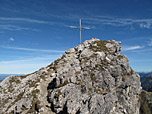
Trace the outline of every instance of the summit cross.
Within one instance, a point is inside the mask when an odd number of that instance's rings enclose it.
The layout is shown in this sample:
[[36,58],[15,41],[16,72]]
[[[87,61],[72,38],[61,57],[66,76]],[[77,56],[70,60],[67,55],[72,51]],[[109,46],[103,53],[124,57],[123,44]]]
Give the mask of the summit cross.
[[81,18],[79,21],[80,26],[79,24],[79,27],[75,26],[68,26],[71,28],[79,28],[80,32],[80,45],[81,43],[81,29],[91,29],[88,27],[81,27]]

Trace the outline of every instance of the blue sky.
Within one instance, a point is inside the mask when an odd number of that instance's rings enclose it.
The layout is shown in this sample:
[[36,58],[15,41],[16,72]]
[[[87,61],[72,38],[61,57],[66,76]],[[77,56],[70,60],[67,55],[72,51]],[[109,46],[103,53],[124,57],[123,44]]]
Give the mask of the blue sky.
[[152,6],[151,8],[152,0],[0,0],[0,74],[5,73],[19,73],[23,74],[30,73],[53,62],[57,58],[61,57],[65,50],[72,48],[79,44],[79,30],[70,28],[69,26],[79,26],[79,19],[82,18],[82,26],[90,27],[92,29],[86,30],[82,30],[82,41],[88,40],[94,37],[104,40],[112,40],[121,41],[123,49],[122,53],[129,57],[131,67],[136,71],[145,72],[152,71]]

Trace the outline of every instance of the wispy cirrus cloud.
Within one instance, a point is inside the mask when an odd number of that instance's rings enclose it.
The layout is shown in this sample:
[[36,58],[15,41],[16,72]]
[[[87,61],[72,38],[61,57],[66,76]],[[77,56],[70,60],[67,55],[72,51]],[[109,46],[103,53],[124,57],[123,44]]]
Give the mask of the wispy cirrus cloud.
[[145,47],[143,46],[125,46],[127,47],[123,47],[123,51],[128,51],[132,50],[141,49]]
[[13,25],[0,25],[0,29],[5,30],[11,30],[12,31],[17,30],[15,31],[28,30],[37,31],[39,30],[35,29],[24,27]]
[[147,28],[147,29],[151,28],[152,24],[152,20],[151,18],[149,19],[135,19],[123,18],[119,18],[107,16],[97,16],[95,17],[91,16],[93,17],[88,17],[82,18],[86,20],[85,23],[92,24],[96,24],[101,25],[99,24],[103,25],[118,26],[126,26],[133,25],[137,26],[141,28]]
[[0,17],[0,20],[3,21],[20,21],[33,23],[46,24],[52,24],[50,22],[39,20],[27,18],[15,18],[11,17],[13,18],[7,17]]
[[[139,28],[143,28],[150,29],[152,26],[152,20],[151,18],[147,19],[138,19],[120,18],[109,16],[101,16],[99,15],[95,16],[92,15],[88,16],[82,16],[83,17],[82,20],[84,20],[84,24],[87,23],[85,24],[94,25],[106,25],[119,27],[122,26],[138,26]],[[19,22],[19,21],[31,23],[44,24],[52,25],[56,25],[68,27],[70,25],[67,25],[63,23],[55,22],[55,21],[53,22],[41,20],[34,19],[28,18],[22,18],[6,17],[0,17],[0,21],[8,21]],[[81,17],[81,16],[77,15],[75,15],[71,14],[70,18],[69,15],[57,15],[53,14],[49,16],[51,16],[51,17],[60,19],[65,20],[75,21]]]
[[63,15],[58,16],[54,16],[53,14],[53,16],[57,18],[63,18],[65,20],[75,21],[79,19],[81,16],[82,18],[82,20],[84,24],[94,25],[98,26],[97,25],[101,26],[99,25],[106,25],[118,27],[132,26],[136,26],[136,27],[149,29],[152,28],[152,18],[145,19],[141,19],[135,18],[136,19],[126,18],[122,18],[110,16],[103,16],[97,15],[95,16],[94,14],[90,14],[86,16],[75,15],[71,14],[70,18],[68,15],[61,16]]
[[7,30],[28,30],[37,31],[39,30],[27,27],[21,27],[24,25],[20,26],[22,25],[18,26],[20,25],[16,25],[21,23],[19,22],[27,23],[36,24],[40,24],[53,25],[68,27],[67,26],[65,23],[54,21],[48,21],[40,20],[29,18],[20,18],[6,17],[0,17],[0,23],[3,23],[0,25],[0,29]]
[[[5,23],[5,20],[8,24],[9,22],[7,21],[11,21],[15,23],[20,22],[32,23],[41,24],[55,25],[64,26],[66,26],[66,24],[60,22],[52,21],[48,21],[35,19],[29,18],[21,18],[7,17],[0,17],[0,21]],[[58,16],[54,17],[57,18],[58,18]],[[63,17],[62,16],[62,18],[63,18]]]
[[0,47],[3,48],[9,49],[16,50],[28,51],[39,52],[45,52],[50,53],[54,52],[57,53],[64,53],[64,51],[58,50],[51,50],[37,49],[28,48],[14,47],[1,45]]
[[142,23],[138,25],[141,27],[139,28],[145,28],[149,29],[150,28],[152,23]]

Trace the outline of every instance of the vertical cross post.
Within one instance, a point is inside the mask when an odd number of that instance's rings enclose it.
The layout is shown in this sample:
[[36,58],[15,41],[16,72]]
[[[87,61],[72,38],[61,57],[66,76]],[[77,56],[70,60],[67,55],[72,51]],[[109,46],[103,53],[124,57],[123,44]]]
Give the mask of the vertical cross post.
[[79,27],[75,26],[68,26],[71,28],[79,28],[80,30],[80,45],[81,43],[81,29],[91,29],[88,27],[81,27],[81,18],[79,21],[80,26],[79,24]]
[[80,45],[81,43],[81,18],[80,20]]

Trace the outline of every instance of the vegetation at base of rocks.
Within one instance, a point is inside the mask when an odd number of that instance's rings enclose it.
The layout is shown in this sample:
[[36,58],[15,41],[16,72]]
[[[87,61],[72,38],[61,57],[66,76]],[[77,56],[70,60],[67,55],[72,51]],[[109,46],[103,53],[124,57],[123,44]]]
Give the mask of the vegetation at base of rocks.
[[40,80],[41,79],[45,81],[46,79],[45,74],[43,74],[40,76]]
[[38,94],[40,90],[38,89],[36,89],[31,92],[31,96],[33,96],[32,104],[30,110],[29,108],[28,113],[37,112],[39,112],[40,107],[41,108],[39,99],[37,98],[37,94]]
[[56,95],[55,93],[55,98],[57,98],[61,95],[63,94],[61,93],[60,89],[58,89]]
[[79,84],[81,88],[81,92],[84,93],[85,93],[86,89],[85,84],[84,85],[82,80],[78,80],[78,84]]
[[[94,73],[94,71],[90,71],[89,74],[83,74],[85,78],[89,78],[90,81],[92,82],[92,84],[95,87],[91,88],[86,85],[86,82],[83,82],[83,80],[80,80],[81,79],[77,80],[79,85],[80,85],[81,88],[81,91],[82,93],[85,93],[86,91],[91,94],[92,92],[95,92],[99,94],[106,94],[107,92],[103,90],[103,91],[101,91],[101,86],[98,85],[94,85],[97,79],[96,78]],[[87,91],[88,90],[88,91]]]
[[[21,107],[22,111],[28,110],[27,114],[28,113],[33,113],[38,112],[38,111],[40,108],[40,101],[38,100],[37,95],[39,92],[39,90],[37,89],[33,90],[28,96],[33,96],[32,105],[31,103],[31,108],[29,109],[24,106],[24,105]],[[15,101],[12,103],[10,105],[7,110],[8,112],[8,109],[12,106],[17,102],[23,98],[24,92],[21,92],[17,97]],[[10,111],[13,112],[14,112],[14,110]]]
[[[101,41],[96,41],[92,44],[95,44],[93,45],[92,46],[91,44],[90,49],[96,52],[97,51],[105,51],[109,52],[110,50],[105,46],[108,42],[109,43],[111,42],[109,41],[99,40]],[[97,46],[93,46],[95,45],[96,45]]]
[[131,68],[130,67],[131,71],[127,74],[130,75],[131,75],[135,73],[135,71]]
[[8,111],[11,106],[12,106],[21,99],[24,94],[24,92],[22,92],[16,97],[15,101],[12,102],[8,107],[6,111]]
[[92,92],[92,88],[88,88],[89,91]]
[[117,56],[118,59],[123,59],[125,57],[122,55],[123,54]]
[[98,90],[95,88],[94,87],[94,92],[98,93]]
[[23,79],[31,75],[36,73],[37,71],[34,72],[23,76],[18,76],[22,79]]
[[108,91],[104,90],[99,90],[96,88],[94,88],[94,92],[98,93],[96,94],[100,94],[104,95],[108,93]]
[[[77,81],[79,85],[82,85],[82,82],[79,78]],[[87,75],[86,74],[86,76],[87,76]]]
[[107,67],[108,67],[108,63],[109,64],[106,59],[105,59],[101,61],[102,66]]
[[103,94],[104,95],[108,93],[108,91],[102,90],[104,91],[99,91],[99,94]]
[[29,109],[27,108],[26,108],[23,104],[21,108],[22,111],[27,110]]
[[34,89],[36,90],[33,90],[31,94],[33,95],[31,96],[37,97],[37,95],[35,95],[41,91],[38,89]]
[[64,86],[68,84],[69,84],[68,80],[65,80],[64,83],[63,83],[57,86],[59,87],[56,88],[59,88]]
[[[54,62],[47,66],[48,67],[51,69],[53,69],[53,71],[57,72],[57,70],[59,62],[62,62],[60,61],[64,60],[65,56],[66,57],[65,53],[62,57],[54,61]],[[65,64],[67,62],[65,61],[62,63]]]
[[103,71],[104,69],[102,64],[96,64],[95,66],[95,70],[96,69],[100,71]]
[[95,83],[96,79],[95,74],[92,72],[90,72],[90,77],[93,83],[94,81]]
[[106,59],[106,55],[103,60],[100,61],[100,64],[96,64],[95,67],[95,69],[102,71],[104,71],[104,68],[108,68],[109,65],[113,65],[113,61],[111,61],[108,63]]
[[[79,84],[81,88],[81,92],[84,93],[88,90],[87,89],[86,85],[82,80],[78,80],[78,84]],[[92,88],[88,88],[88,89],[91,93],[92,89]]]
[[124,82],[126,80],[127,76],[130,76],[134,74],[136,72],[131,68],[130,67],[131,71],[127,73],[126,71],[126,73],[122,73],[122,81]]
[[81,92],[84,93],[85,93],[86,89],[85,85],[81,85]]
[[37,82],[38,84],[40,81],[40,79],[38,79],[33,81],[31,80],[30,80],[29,85],[30,89],[32,87],[37,87],[38,86]]
[[21,82],[18,78],[17,80],[17,76],[13,76],[10,81],[9,79],[10,84],[11,83],[16,82],[14,83],[19,84]]
[[14,89],[13,87],[13,83],[19,84],[21,81],[16,77],[18,76],[12,76],[10,80],[9,79],[9,84],[10,84],[8,88],[8,92],[12,93]]
[[[8,89],[8,92],[12,93],[14,91],[14,87],[13,89],[11,84]],[[7,92],[6,91],[6,93],[7,93]]]
[[[109,63],[107,62],[106,57],[106,55],[102,61],[101,59],[99,63],[101,64],[96,64],[94,65],[96,66],[90,69],[95,70],[103,71],[105,69],[103,68],[108,68],[109,65],[113,65],[112,61]],[[81,66],[83,64],[87,66],[89,62],[90,68],[92,64],[95,64],[93,63],[92,62],[92,61],[96,61],[97,59],[97,54],[93,54],[95,55],[91,55],[90,57],[83,57],[79,60],[81,61],[80,64]],[[86,68],[83,68],[83,70],[87,70],[88,67],[84,67]]]
[[142,91],[140,95],[139,101],[141,106],[140,107],[140,114],[152,114],[152,93],[150,92]]
[[80,60],[80,65],[85,64],[88,62],[90,62],[90,58],[93,58],[91,56],[89,57],[81,57]]
[[0,106],[4,106],[5,104],[6,103],[13,98],[9,97],[5,98],[7,99],[3,98],[5,99],[0,99],[4,101],[5,102],[0,102]]
[[[81,88],[81,92],[84,93],[87,91],[89,95],[90,94],[93,93],[94,91],[95,93],[104,95],[108,93],[108,91],[105,90],[101,90],[101,87],[99,85],[94,85],[95,87],[91,88],[89,87],[87,88],[86,84],[83,81],[80,80],[78,80],[78,84],[80,85]],[[90,78],[92,76],[92,84],[94,84],[94,82],[97,79],[94,77],[94,74],[91,74]],[[88,90],[88,91],[87,90]]]
[[81,74],[81,71],[78,71],[74,74],[78,75]]
[[16,102],[20,100],[24,94],[24,92],[22,92],[16,97],[18,98],[14,101]]
[[39,112],[40,107],[41,109],[40,105],[40,101],[38,100],[34,100],[32,101],[32,105],[30,109],[30,111],[29,109],[27,113],[31,113],[34,112],[32,113]]
[[122,81],[125,82],[127,76],[126,75],[122,75]]

